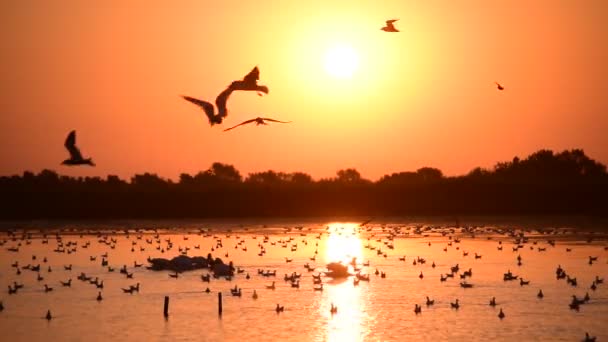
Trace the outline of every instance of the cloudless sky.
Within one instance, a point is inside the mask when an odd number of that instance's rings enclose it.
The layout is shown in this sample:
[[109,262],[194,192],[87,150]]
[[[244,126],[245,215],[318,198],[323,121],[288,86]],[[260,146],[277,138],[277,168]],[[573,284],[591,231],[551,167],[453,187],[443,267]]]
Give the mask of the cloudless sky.
[[[259,0],[255,1],[23,0],[0,3],[0,175],[17,174],[51,168],[63,174],[87,176],[114,174],[127,178],[135,173],[150,172],[175,179],[183,172],[194,174],[216,161],[232,164],[245,174],[256,171],[304,171],[316,178],[331,176],[340,168],[354,167],[370,180],[392,172],[415,170],[424,166],[438,167],[448,175],[463,174],[477,166],[492,167],[496,162],[525,156],[541,148],[558,149],[583,148],[588,155],[606,164],[608,157],[608,0],[543,0],[393,1]],[[240,79],[257,64],[261,70],[260,83],[269,86],[270,94],[261,98],[253,92],[234,92],[228,104],[230,112],[223,126],[211,128],[201,110],[179,97],[183,94],[211,101],[233,80]],[[347,46],[355,52],[359,65],[350,78],[335,78],[323,68],[327,52],[338,46]],[[62,143],[71,129],[77,129],[77,145],[98,164],[96,168],[60,166],[67,155]],[[224,133],[222,129],[260,115],[294,122],[261,127],[247,126]],[[396,25],[400,33],[381,32],[385,19],[400,18]],[[494,80],[506,86],[503,92],[497,91]]]

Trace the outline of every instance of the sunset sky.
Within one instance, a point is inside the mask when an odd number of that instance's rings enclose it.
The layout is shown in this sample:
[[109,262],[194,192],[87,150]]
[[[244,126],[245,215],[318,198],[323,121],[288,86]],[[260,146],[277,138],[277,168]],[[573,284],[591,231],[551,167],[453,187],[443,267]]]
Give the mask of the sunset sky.
[[[304,171],[316,178],[331,176],[340,168],[355,167],[367,178],[376,179],[386,173],[414,170],[424,166],[438,167],[449,175],[464,174],[476,166],[491,167],[497,162],[545,148],[557,150],[580,148],[601,162],[608,163],[608,3],[604,0],[337,1],[318,0],[232,1],[19,0],[0,3],[0,35],[3,47],[0,56],[0,175],[19,174],[26,170],[53,169],[63,174],[85,176],[116,174],[127,179],[135,173],[150,172],[175,179],[183,172],[194,173],[208,168],[214,161],[232,164],[245,174],[256,171]],[[261,69],[260,84],[268,85],[271,93],[261,98],[253,92],[234,92],[228,102],[229,114],[222,126],[210,127],[202,111],[179,96],[188,95],[212,102],[231,81],[240,79],[257,65]],[[77,143],[86,157],[91,156],[98,167],[67,167],[59,164],[68,157],[62,143],[71,129],[77,130]],[[252,125],[225,132],[221,130],[259,115],[294,122],[258,127]],[[380,31],[385,20],[395,18],[399,34]],[[503,92],[497,91],[494,80],[506,86]]]

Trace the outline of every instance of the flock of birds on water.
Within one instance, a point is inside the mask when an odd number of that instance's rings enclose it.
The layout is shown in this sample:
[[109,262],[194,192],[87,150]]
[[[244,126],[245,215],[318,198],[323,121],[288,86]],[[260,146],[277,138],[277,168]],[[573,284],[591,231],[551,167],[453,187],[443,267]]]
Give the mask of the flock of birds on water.
[[[222,124],[224,119],[228,116],[228,110],[227,103],[230,96],[234,91],[255,91],[260,96],[270,93],[267,86],[258,84],[260,73],[259,68],[256,66],[241,80],[234,81],[215,98],[215,106],[210,102],[189,96],[182,95],[183,99],[201,108],[204,112],[208,119],[210,126],[218,125]],[[79,150],[76,146],[76,131],[74,130],[69,133],[64,145],[69,152],[70,158],[63,161],[62,164],[68,166],[84,165],[95,166],[91,158],[84,158]],[[268,122],[281,123],[291,123],[291,121],[283,121],[266,117],[256,117],[242,122],[234,126],[224,129],[224,131],[229,131],[241,126],[253,123],[257,126],[264,125],[268,125]],[[382,31],[394,33],[401,32],[393,25],[398,19],[386,20],[385,26],[381,28]],[[505,87],[496,81],[497,90],[503,91]]]
[[[442,251],[447,252],[448,248],[460,249],[459,245],[462,237],[474,238],[478,235],[490,233],[499,234],[513,243],[508,247],[515,253],[528,247],[541,253],[557,245],[554,237],[567,232],[556,230],[539,232],[547,236],[545,248],[537,244],[544,240],[525,236],[532,231],[520,231],[497,228],[479,227],[451,228],[436,226],[392,227],[382,226],[380,232],[367,225],[368,220],[349,233],[342,227],[332,231],[329,226],[317,234],[307,231],[301,226],[285,229],[285,233],[293,235],[272,240],[268,234],[258,240],[258,236],[250,234],[250,238],[257,241],[257,256],[264,256],[268,245],[290,249],[292,253],[298,250],[298,242],[295,233],[299,233],[302,244],[308,245],[310,236],[316,240],[314,254],[309,259],[315,263],[320,241],[324,235],[338,234],[367,235],[367,243],[364,248],[374,251],[381,257],[388,258],[387,250],[394,250],[394,239],[411,236],[428,237],[435,232],[448,239]],[[177,242],[163,237],[157,229],[148,230],[137,229],[133,230],[115,230],[107,232],[91,230],[78,233],[68,230],[58,230],[52,233],[41,231],[35,237],[31,231],[9,230],[5,238],[0,240],[0,247],[7,245],[7,252],[19,253],[22,245],[29,245],[36,239],[47,246],[53,239],[56,245],[53,253],[72,254],[88,249],[92,242],[88,240],[84,241],[85,236],[94,236],[102,247],[115,249],[119,241],[116,236],[123,234],[130,243],[131,252],[145,252],[146,248],[155,248],[162,253],[172,250]],[[50,266],[44,268],[35,254],[30,257],[35,264],[21,265],[15,260],[11,265],[18,277],[25,271],[35,272],[38,285],[15,282],[8,285],[8,295],[16,295],[24,287],[38,287],[45,293],[53,293],[52,284],[44,283],[43,271],[54,272]],[[240,233],[233,233],[231,229],[213,234],[208,230],[201,229],[183,236],[185,242],[194,234],[212,239],[210,253],[219,252],[223,247],[223,238],[235,237],[237,242],[234,248],[247,251],[246,241]],[[369,282],[371,273],[383,280],[387,273],[376,268],[372,273],[369,260],[361,263],[354,258],[348,265],[352,271],[348,277],[356,287],[361,282]],[[213,279],[225,278],[230,281],[237,277],[249,280],[252,274],[266,278],[277,278],[277,271],[260,269],[249,272],[237,266],[231,276],[217,276],[211,273],[201,274],[201,281],[208,283]],[[440,274],[439,282],[460,277],[460,288],[473,288],[474,284],[468,281],[473,275],[473,269],[463,270],[456,263],[444,274]],[[324,280],[331,278],[331,274],[307,262],[304,267],[311,275],[314,291],[323,291]],[[99,289],[95,300],[101,302],[103,298],[104,280],[81,272],[76,279]],[[104,254],[88,256],[91,263],[99,262],[103,271],[113,273],[118,267],[110,266],[107,250]],[[579,285],[576,277],[558,265],[555,272],[556,278],[565,280],[568,285],[576,289]],[[580,299],[574,294],[568,308],[576,311],[592,300],[588,292]],[[530,282],[508,270],[502,277],[503,282],[517,281],[521,287],[529,286]],[[301,273],[284,274],[283,280],[293,288],[300,288]],[[118,272],[128,279],[134,279],[133,268],[144,267],[143,263],[134,262],[132,268],[123,265]],[[72,264],[62,265],[69,278],[59,283],[60,287],[72,287]],[[593,292],[604,283],[604,279],[596,275],[588,289]],[[140,291],[140,282],[121,289],[125,293],[131,295]],[[448,304],[454,310],[458,310],[462,305],[457,297]],[[418,256],[412,260],[412,265],[425,265],[427,260]],[[241,297],[243,293],[238,285],[230,290],[232,296]],[[415,304],[413,312],[417,315],[422,314],[423,304]],[[427,296],[424,304],[427,308],[435,305],[435,300]],[[190,247],[178,247],[179,255],[188,255]],[[500,306],[497,299],[493,297],[488,300],[488,305],[492,307]],[[276,290],[276,280],[265,286],[266,290]],[[276,303],[275,311],[279,314],[285,310],[285,306]],[[502,320],[507,317],[503,308],[499,308],[498,318]],[[588,265],[598,262],[598,256],[589,256]],[[503,238],[498,238],[497,249],[503,251]],[[331,303],[331,315],[338,314],[338,307]],[[44,317],[50,321],[53,317],[50,308]],[[260,295],[254,288],[251,297],[257,300]],[[586,334],[584,341],[595,341],[595,337]],[[177,279],[180,273],[175,271],[167,276]],[[539,300],[546,296],[540,288],[537,294]],[[76,234],[80,234],[81,241],[69,240]],[[517,265],[522,266],[522,256],[517,255]],[[4,304],[0,299],[0,312],[6,310]],[[482,259],[482,255],[474,253],[474,260]],[[406,256],[397,256],[399,261],[406,262]],[[50,257],[44,256],[41,263],[46,264]],[[285,263],[291,263],[293,258],[285,257]],[[224,257],[229,258],[229,251],[225,249]],[[462,256],[467,257],[469,252],[462,250]],[[587,243],[592,243],[594,238],[589,236]],[[208,286],[203,292],[212,293]],[[199,244],[192,247],[197,250],[201,248]],[[437,267],[434,260],[431,265],[433,269]],[[423,279],[424,275],[421,270],[419,278]],[[566,252],[571,252],[573,248],[566,248]],[[495,236],[487,236],[491,241]],[[374,241],[382,244],[374,245]]]

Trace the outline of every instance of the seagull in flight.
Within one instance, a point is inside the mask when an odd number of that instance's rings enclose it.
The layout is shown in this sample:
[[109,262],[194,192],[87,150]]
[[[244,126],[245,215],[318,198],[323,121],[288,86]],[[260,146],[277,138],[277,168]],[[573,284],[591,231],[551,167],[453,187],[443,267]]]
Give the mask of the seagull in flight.
[[217,115],[215,112],[214,105],[206,101],[197,99],[189,96],[182,95],[182,98],[202,108],[208,118],[210,125],[221,124],[224,117],[226,117],[228,113],[227,106],[227,101],[229,97],[233,90],[229,87],[228,87],[218,95],[215,102],[218,109]]
[[70,158],[63,161],[62,164],[70,166],[79,165],[86,165],[95,166],[91,158],[84,159],[80,151],[76,146],[76,131],[72,130],[68,135],[64,144],[70,155]]
[[247,120],[235,126],[226,129],[223,131],[228,131],[240,126],[252,123],[256,123],[256,126],[263,125],[267,125],[269,124],[265,122],[267,121],[271,122],[284,123],[291,123],[291,121],[287,122],[276,120],[277,119],[267,118],[258,117],[253,119]]
[[501,91],[505,90],[504,89],[504,88],[500,83],[496,82],[494,83],[497,85],[497,89]]
[[260,92],[267,94],[269,91],[267,86],[257,84],[259,77],[259,70],[257,66],[242,79],[243,80],[234,81],[224,90],[218,95],[215,101],[215,104],[217,108],[217,115],[215,112],[214,106],[209,102],[191,97],[182,95],[182,98],[202,108],[208,118],[210,125],[221,124],[224,118],[228,115],[227,102],[232,92],[236,90],[249,91],[258,91],[258,95],[262,96]]
[[394,19],[390,20],[387,20],[386,22],[386,26],[385,26],[380,29],[386,32],[400,32],[400,31],[396,29],[393,23],[399,20],[400,19]]
[[232,82],[229,88],[234,90],[253,91],[257,91],[259,96],[262,96],[262,93],[268,94],[269,91],[267,86],[262,85],[258,85],[257,82],[259,79],[259,70],[256,65],[242,80]]

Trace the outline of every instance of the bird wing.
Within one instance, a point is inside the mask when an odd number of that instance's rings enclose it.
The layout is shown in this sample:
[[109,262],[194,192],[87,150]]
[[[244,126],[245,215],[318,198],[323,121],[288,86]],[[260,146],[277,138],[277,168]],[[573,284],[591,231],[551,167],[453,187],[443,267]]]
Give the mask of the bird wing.
[[234,81],[230,84],[229,88],[234,91],[238,90],[243,91],[255,91],[262,92],[268,95],[269,91],[269,90],[267,86],[263,85],[257,85],[257,83],[248,83],[244,81]]
[[228,131],[233,129],[242,125],[245,125],[256,121],[257,119],[258,118],[254,119],[247,120],[239,124],[229,128],[228,128],[223,131]]
[[388,26],[392,26],[393,23],[399,20],[400,19],[394,19],[390,20],[387,20],[386,23]]
[[206,101],[201,100],[191,97],[182,95],[182,98],[202,108],[204,111],[209,120],[212,125],[215,123],[214,119],[215,117],[214,112],[214,108],[212,104]]
[[282,123],[291,123],[291,121],[287,122],[281,121],[275,119],[269,118],[262,118],[263,120],[268,121]]
[[256,89],[256,90],[264,93],[267,94],[269,93],[269,90],[267,86],[263,85],[258,85]]
[[227,104],[229,97],[234,90],[231,83],[231,85],[224,90],[217,96],[216,101],[216,105],[218,109],[218,116],[221,117],[226,117],[228,113]]
[[83,159],[81,153],[75,144],[76,144],[76,132],[77,131],[73,130],[68,135],[64,144],[64,145],[68,151],[71,157],[71,159],[78,160],[79,160]]
[[247,83],[251,83],[255,84],[259,79],[259,70],[257,66],[256,65],[243,79],[243,81]]

